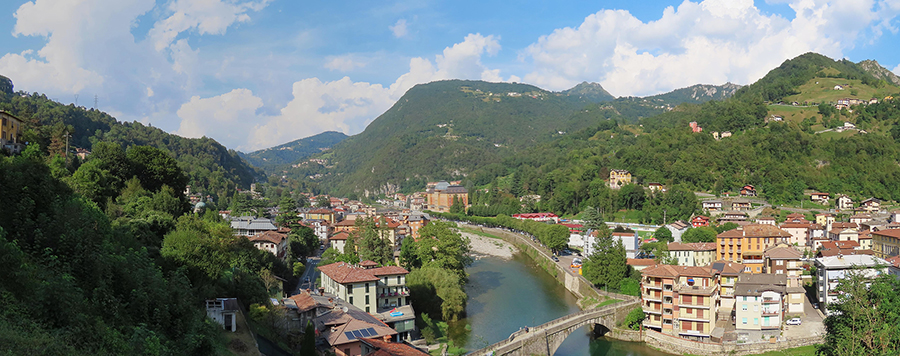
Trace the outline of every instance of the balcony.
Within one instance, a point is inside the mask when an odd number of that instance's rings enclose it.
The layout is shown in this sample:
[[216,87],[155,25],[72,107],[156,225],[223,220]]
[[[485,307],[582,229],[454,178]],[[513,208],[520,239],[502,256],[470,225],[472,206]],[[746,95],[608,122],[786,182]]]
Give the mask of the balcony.
[[780,300],[773,298],[763,298],[762,303],[765,304],[773,304],[780,303]]
[[645,284],[644,286],[649,289],[662,289],[662,285],[660,284]]
[[761,259],[745,259],[741,262],[744,264],[761,264],[765,261]]
[[678,304],[679,308],[689,308],[706,309],[710,309],[710,306],[706,305],[692,304]]
[[779,311],[776,309],[763,309],[760,313],[764,316],[775,316],[779,315]]

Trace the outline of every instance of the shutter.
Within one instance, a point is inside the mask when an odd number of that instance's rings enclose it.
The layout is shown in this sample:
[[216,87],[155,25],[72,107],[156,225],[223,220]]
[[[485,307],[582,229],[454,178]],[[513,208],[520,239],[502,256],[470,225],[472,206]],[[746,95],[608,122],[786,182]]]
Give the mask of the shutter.
[[685,305],[686,304],[691,304],[692,302],[692,296],[690,295],[686,295],[683,297]]

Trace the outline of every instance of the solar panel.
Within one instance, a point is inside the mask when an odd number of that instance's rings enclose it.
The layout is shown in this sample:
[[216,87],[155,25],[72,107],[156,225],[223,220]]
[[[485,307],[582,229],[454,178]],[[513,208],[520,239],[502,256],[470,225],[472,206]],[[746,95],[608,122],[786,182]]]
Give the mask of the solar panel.
[[369,331],[368,329],[361,329],[360,332],[364,337],[368,337],[372,336]]
[[375,330],[373,329],[375,328],[368,328],[364,330],[368,331],[371,335],[372,336],[376,336],[377,334]]
[[350,340],[354,340],[358,337],[354,336],[351,332],[344,332],[345,336]]
[[359,330],[354,330],[356,331],[352,331],[352,334],[357,338],[363,337],[363,336],[360,332]]

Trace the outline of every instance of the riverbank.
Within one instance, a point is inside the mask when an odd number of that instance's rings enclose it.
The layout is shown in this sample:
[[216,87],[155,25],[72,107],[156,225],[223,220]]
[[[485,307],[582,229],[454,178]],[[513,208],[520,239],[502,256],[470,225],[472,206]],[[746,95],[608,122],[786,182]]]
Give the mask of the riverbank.
[[512,259],[514,254],[519,251],[511,244],[502,239],[489,237],[473,233],[460,229],[459,231],[462,236],[470,239],[470,253],[474,258],[495,257],[507,260]]

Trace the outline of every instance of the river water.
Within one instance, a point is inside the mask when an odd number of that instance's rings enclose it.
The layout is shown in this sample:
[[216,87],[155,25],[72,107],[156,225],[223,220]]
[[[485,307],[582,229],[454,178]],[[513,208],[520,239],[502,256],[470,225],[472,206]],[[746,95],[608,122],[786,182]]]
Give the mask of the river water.
[[[465,290],[469,298],[466,310],[468,317],[450,325],[450,335],[454,342],[468,350],[476,350],[506,338],[512,333],[526,326],[535,326],[580,310],[576,304],[577,298],[569,292],[551,276],[533,264],[528,256],[517,253],[511,261],[490,257],[478,259],[467,270],[470,278]],[[556,352],[555,356],[625,356],[670,356],[642,344],[615,340],[603,337],[593,338],[590,328],[585,327],[569,336]]]

